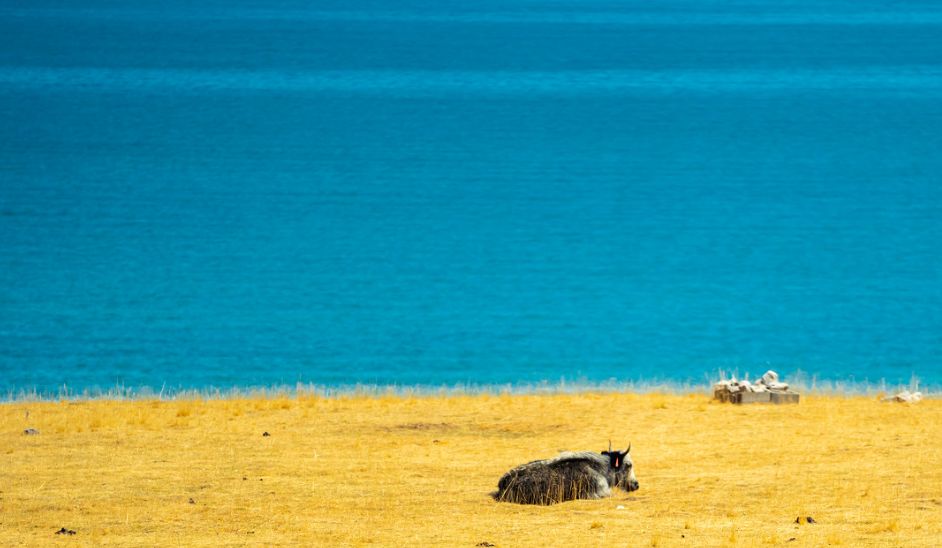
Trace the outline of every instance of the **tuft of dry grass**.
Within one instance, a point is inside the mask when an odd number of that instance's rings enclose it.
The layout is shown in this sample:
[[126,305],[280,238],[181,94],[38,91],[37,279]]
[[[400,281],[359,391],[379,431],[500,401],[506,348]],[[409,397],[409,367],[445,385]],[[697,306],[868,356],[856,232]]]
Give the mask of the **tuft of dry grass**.
[[[735,406],[712,403],[703,395],[582,393],[549,395],[385,396],[324,397],[317,395],[246,399],[22,402],[0,404],[0,545],[46,545],[63,538],[54,534],[62,528],[77,531],[67,542],[91,545],[394,545],[515,546],[547,544],[594,545],[605,542],[667,546],[777,545],[942,546],[942,401],[929,400],[914,406],[887,405],[865,397],[808,397],[798,406]],[[630,442],[641,490],[598,501],[574,501],[544,508],[496,503],[489,497],[500,475],[512,466],[564,450],[603,450],[610,438],[617,447]],[[23,435],[24,428],[36,428],[40,435]]]

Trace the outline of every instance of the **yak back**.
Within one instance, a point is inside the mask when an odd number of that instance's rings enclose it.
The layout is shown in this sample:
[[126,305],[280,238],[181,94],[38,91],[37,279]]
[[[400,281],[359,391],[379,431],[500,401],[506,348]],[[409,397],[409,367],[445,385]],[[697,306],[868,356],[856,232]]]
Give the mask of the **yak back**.
[[547,505],[575,499],[592,499],[607,496],[610,492],[610,485],[612,478],[608,478],[609,458],[598,453],[588,452],[564,452],[551,459],[534,461],[514,468],[502,476],[498,483],[498,490],[494,495],[496,501]]

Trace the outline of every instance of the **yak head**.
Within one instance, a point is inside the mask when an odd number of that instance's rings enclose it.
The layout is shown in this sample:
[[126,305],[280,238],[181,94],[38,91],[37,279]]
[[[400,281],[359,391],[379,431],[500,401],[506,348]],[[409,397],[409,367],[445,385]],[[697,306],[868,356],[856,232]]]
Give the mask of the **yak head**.
[[610,440],[609,443],[609,450],[601,453],[609,458],[610,464],[610,469],[614,476],[614,482],[613,487],[621,487],[630,492],[639,489],[639,484],[634,473],[632,460],[629,454],[631,446],[629,442],[628,448],[623,452],[616,450],[612,450]]

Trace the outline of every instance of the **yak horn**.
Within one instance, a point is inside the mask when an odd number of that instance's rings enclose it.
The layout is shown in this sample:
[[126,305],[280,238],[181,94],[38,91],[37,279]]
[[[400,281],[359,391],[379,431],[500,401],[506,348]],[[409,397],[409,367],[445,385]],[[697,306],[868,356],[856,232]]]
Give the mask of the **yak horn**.
[[611,444],[611,440],[609,440],[609,446],[608,450],[610,453],[612,449]]
[[631,446],[631,444],[630,441],[628,447],[625,452],[626,454],[630,452]]

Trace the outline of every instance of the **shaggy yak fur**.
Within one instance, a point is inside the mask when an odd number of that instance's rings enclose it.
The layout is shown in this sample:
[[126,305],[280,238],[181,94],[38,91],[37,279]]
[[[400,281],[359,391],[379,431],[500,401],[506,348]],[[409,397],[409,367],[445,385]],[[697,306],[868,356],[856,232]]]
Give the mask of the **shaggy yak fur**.
[[497,501],[530,504],[548,505],[576,499],[596,499],[611,496],[613,488],[620,487],[630,492],[639,489],[633,470],[628,446],[627,451],[583,452],[564,452],[551,459],[534,461],[514,468],[500,478],[497,491],[493,495]]

